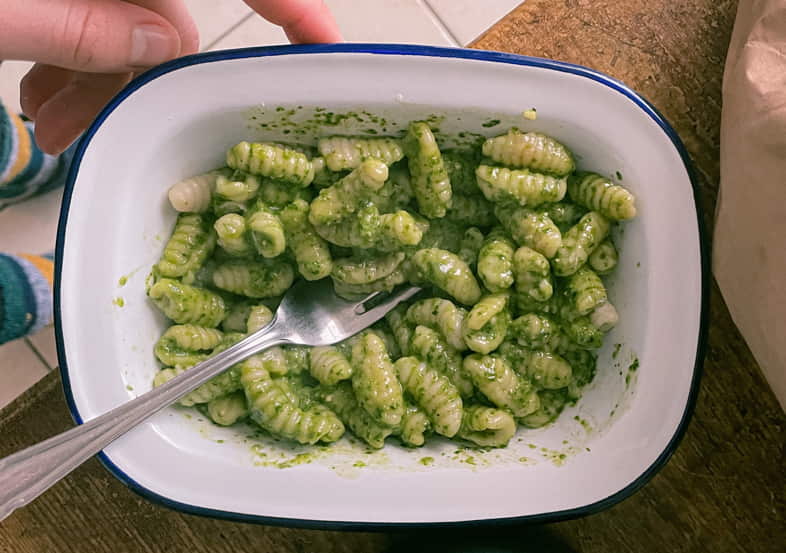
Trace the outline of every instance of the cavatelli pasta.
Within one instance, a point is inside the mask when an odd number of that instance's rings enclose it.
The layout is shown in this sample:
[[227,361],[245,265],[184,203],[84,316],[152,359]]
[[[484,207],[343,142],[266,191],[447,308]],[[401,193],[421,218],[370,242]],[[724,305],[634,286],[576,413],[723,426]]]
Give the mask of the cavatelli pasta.
[[250,143],[243,141],[232,147],[227,153],[226,163],[231,168],[255,175],[277,179],[296,187],[304,188],[313,182],[314,170],[306,155],[295,150],[273,144],[259,143]]
[[389,325],[401,353],[405,356],[409,354],[409,346],[412,334],[414,330],[414,325],[407,320],[407,305],[402,303],[397,306],[385,316],[385,320]]
[[564,323],[564,331],[567,336],[576,346],[587,349],[595,349],[601,347],[604,333],[597,327],[593,325],[589,316],[583,316]]
[[396,252],[387,254],[339,259],[335,261],[332,273],[332,277],[336,280],[349,284],[367,284],[388,276],[396,270],[401,264],[405,257],[404,252]]
[[561,232],[565,232],[575,225],[579,220],[588,210],[576,204],[563,201],[557,203],[545,204],[538,207],[537,211],[545,214],[555,223]]
[[192,366],[206,359],[209,353],[223,341],[223,333],[216,329],[203,327],[191,324],[175,325],[168,328],[155,345],[154,352],[159,361],[165,366]]
[[245,302],[237,302],[229,308],[225,317],[221,323],[221,327],[224,332],[247,333],[247,322],[251,308],[249,304]]
[[419,447],[425,444],[426,434],[431,430],[431,424],[425,411],[417,405],[410,404],[406,404],[404,413],[400,425],[394,430],[394,434],[399,436],[404,444],[413,447]]
[[[178,402],[178,404],[187,407],[210,402],[214,399],[224,396],[233,392],[240,388],[240,382],[239,378],[240,372],[239,368],[235,366],[211,379],[183,397]],[[186,371],[189,367],[164,368],[157,373],[154,379],[154,386],[157,387],[162,385]]]
[[253,199],[257,194],[261,185],[259,179],[255,176],[236,171],[231,175],[220,174],[217,178],[215,184],[215,194],[225,199],[240,202],[244,202]]
[[415,357],[403,357],[395,362],[395,368],[402,385],[407,392],[425,412],[432,424],[436,433],[448,437],[454,436],[460,428],[463,411],[463,405],[461,396],[456,388],[448,378]]
[[234,213],[223,215],[223,216],[216,220],[214,224],[218,245],[231,256],[244,257],[251,255],[254,250],[249,238],[246,222],[246,218],[242,215]]
[[171,205],[177,212],[199,213],[203,213],[209,210],[211,206],[211,201],[216,185],[217,178],[226,172],[218,170],[186,178],[171,186],[168,192],[168,198]]
[[417,326],[414,330],[410,341],[409,350],[412,355],[419,358],[428,363],[432,367],[448,377],[463,397],[469,397],[473,392],[472,382],[465,374],[462,367],[462,358],[460,353],[449,345],[441,335],[431,328],[423,326]]
[[277,214],[270,209],[262,202],[257,202],[255,206],[246,214],[246,223],[250,239],[259,254],[267,258],[273,258],[279,256],[285,249],[286,245],[286,241],[283,224]]
[[353,433],[373,448],[379,449],[383,447],[386,438],[393,433],[394,429],[392,426],[381,424],[369,415],[358,402],[349,383],[341,383],[336,386],[321,388],[317,393],[319,399],[335,412]]
[[289,289],[293,282],[294,272],[291,266],[286,262],[277,260],[269,260],[265,261],[232,261],[219,265],[212,274],[213,284],[218,288],[236,294],[243,295],[250,298],[268,298],[281,295]]
[[353,346],[351,360],[353,368],[352,381],[352,386],[359,403],[369,414],[373,419],[382,424],[394,426],[400,423],[404,407],[402,390],[394,369],[389,357],[383,341],[372,331],[367,331],[362,336]]
[[461,303],[468,305],[474,304],[480,297],[481,291],[477,281],[469,266],[460,257],[448,251],[434,248],[428,248],[417,251],[413,256],[411,260],[415,276],[418,281],[425,281],[441,289]]
[[271,309],[264,305],[260,304],[249,308],[246,321],[246,328],[248,333],[254,333],[270,323],[273,319],[274,315]]
[[164,248],[162,256],[156,266],[157,273],[163,277],[174,278],[184,277],[197,271],[212,252],[216,243],[216,237],[211,227],[209,218],[203,215],[191,213],[181,213],[178,217],[172,234]]
[[208,415],[213,422],[219,425],[226,426],[232,425],[248,416],[248,409],[245,394],[241,391],[237,391],[214,399],[207,403],[207,409]]
[[526,246],[522,246],[516,250],[513,260],[516,288],[519,293],[539,302],[545,301],[552,297],[553,291],[553,285],[550,266],[548,260],[540,253]]
[[368,159],[334,185],[320,191],[319,195],[312,201],[309,213],[309,220],[317,228],[326,225],[337,224],[353,213],[377,191],[383,187],[389,175],[388,167],[381,161],[373,159]]
[[417,301],[406,310],[406,319],[413,328],[417,325],[422,325],[439,330],[442,335],[450,346],[459,351],[467,350],[462,334],[464,320],[467,314],[466,310],[457,306],[449,300],[440,298],[432,298]]
[[519,245],[530,247],[550,259],[555,255],[562,242],[562,237],[558,228],[544,212],[537,212],[527,208],[498,205],[494,210],[501,223]]
[[619,257],[618,252],[611,239],[608,238],[601,242],[590,255],[588,259],[589,266],[599,275],[606,275],[612,272],[617,266]]
[[552,318],[546,315],[534,313],[527,313],[512,321],[509,332],[517,341],[520,345],[530,349],[537,350],[552,351],[561,345],[563,341],[560,325]]
[[586,263],[591,253],[600,245],[602,240],[607,236],[610,229],[609,221],[604,216],[597,212],[591,211],[582,217],[579,222],[564,234],[561,245],[552,261],[552,266],[555,274],[559,276],[569,276]]
[[565,178],[559,178],[529,171],[525,169],[513,170],[503,167],[495,167],[481,164],[476,171],[478,186],[486,199],[492,202],[515,203],[524,206],[533,206],[562,200],[566,192],[567,182]]
[[559,415],[567,404],[567,395],[565,390],[544,390],[539,393],[540,403],[540,407],[537,411],[519,420],[523,425],[529,428],[538,428],[546,425],[554,421]]
[[338,136],[320,138],[318,145],[319,152],[324,158],[327,166],[330,170],[335,172],[354,169],[360,165],[364,160],[372,158],[381,161],[389,166],[402,159],[404,154],[401,144],[398,140],[389,138],[362,138]]
[[563,295],[565,304],[562,315],[571,318],[586,315],[607,301],[607,292],[599,276],[591,269],[585,266],[567,278]]
[[498,407],[509,410],[516,417],[523,417],[537,410],[539,406],[539,402],[537,394],[530,382],[516,373],[502,357],[476,354],[471,354],[464,359],[463,363],[465,372],[469,375],[473,383],[488,400]]
[[298,272],[307,280],[318,280],[330,274],[333,269],[333,260],[328,245],[324,239],[317,234],[308,218],[309,204],[303,200],[298,199],[286,206],[279,214],[280,219],[283,225],[287,244],[298,265]]
[[567,175],[574,171],[575,165],[572,154],[566,147],[554,139],[543,134],[534,132],[522,133],[514,129],[504,135],[488,139],[484,143],[482,149],[483,155],[488,157],[499,163],[513,167],[525,168],[561,176]]
[[591,324],[602,332],[607,332],[616,326],[619,320],[619,316],[617,310],[611,302],[607,301],[597,307],[590,313],[589,317]]
[[508,294],[500,293],[485,296],[472,308],[464,321],[462,333],[464,341],[471,350],[483,354],[487,354],[495,350],[506,338],[510,317],[507,307],[509,299]]
[[344,425],[332,411],[322,408],[302,409],[282,387],[279,381],[275,381],[263,368],[245,368],[241,371],[240,382],[246,395],[250,418],[260,426],[272,433],[304,444],[327,443],[337,441],[344,433]]
[[636,216],[635,198],[625,187],[613,184],[611,180],[595,173],[582,172],[571,176],[568,180],[568,195],[572,201],[585,207],[590,210],[598,212],[612,220],[624,220],[631,219]]
[[352,377],[353,371],[352,366],[345,356],[335,346],[323,346],[309,349],[309,374],[323,385],[331,386],[343,380],[346,380]]
[[226,313],[226,306],[224,300],[218,295],[210,291],[189,285],[170,279],[160,279],[148,289],[148,295],[156,306],[170,319],[179,324],[194,324],[200,326],[213,328],[219,325]]
[[505,447],[516,432],[516,423],[512,416],[505,411],[481,405],[469,405],[464,410],[458,437],[474,443],[482,447]]
[[515,245],[500,228],[494,228],[485,239],[478,254],[477,269],[478,276],[487,289],[492,292],[501,292],[511,287],[514,283],[513,260],[515,249]]
[[452,190],[449,176],[436,140],[428,124],[424,122],[414,122],[409,125],[407,134],[404,138],[403,145],[408,161],[409,170],[412,176],[412,189],[417,202],[419,211],[428,218],[443,218],[451,205],[452,195]]
[[519,371],[526,375],[527,377],[536,387],[546,389],[560,389],[570,385],[572,378],[572,369],[570,364],[563,358],[557,354],[553,353],[538,351],[534,351],[527,355],[523,364],[524,370],[521,370],[522,365],[519,365]]

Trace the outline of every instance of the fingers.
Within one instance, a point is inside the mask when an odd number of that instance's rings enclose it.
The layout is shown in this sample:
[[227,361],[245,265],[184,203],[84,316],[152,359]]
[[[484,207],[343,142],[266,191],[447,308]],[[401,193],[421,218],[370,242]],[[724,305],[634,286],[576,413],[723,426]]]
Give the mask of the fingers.
[[131,3],[159,14],[172,24],[177,31],[180,37],[181,46],[179,54],[180,56],[192,54],[198,52],[199,48],[199,36],[197,28],[183,0],[125,0]]
[[131,74],[98,74],[75,73],[70,83],[56,93],[39,107],[36,114],[36,141],[42,150],[51,154],[57,154],[66,149],[83,131],[93,120],[107,102],[124,86],[131,80]]
[[35,121],[39,107],[60,90],[68,85],[74,76],[73,71],[43,64],[35,64],[31,70],[24,76],[20,84],[20,101],[23,113],[31,120]]
[[[0,20],[0,59],[30,60],[74,70],[107,73],[127,73],[139,68],[153,66],[177,56],[181,50],[181,41],[177,30],[166,18],[151,10],[126,2],[114,0],[61,0],[54,2],[47,0],[3,0],[3,16]],[[171,4],[170,8],[177,9],[176,2],[169,0],[165,2],[146,1],[152,5]]]
[[342,37],[334,18],[322,0],[244,0],[250,7],[267,20],[282,27],[292,43],[319,43],[340,42]]

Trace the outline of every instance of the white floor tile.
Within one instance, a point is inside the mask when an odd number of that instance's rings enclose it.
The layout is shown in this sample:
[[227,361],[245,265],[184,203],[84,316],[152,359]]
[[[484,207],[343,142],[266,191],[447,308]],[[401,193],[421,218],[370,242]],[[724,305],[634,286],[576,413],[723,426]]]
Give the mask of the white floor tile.
[[246,20],[209,48],[211,50],[238,48],[279,44],[287,44],[288,41],[282,29],[268,22],[259,16],[252,14]]
[[41,196],[31,198],[0,211],[0,252],[7,253],[19,253],[42,254],[54,251],[57,227],[62,194],[62,188],[48,192]]
[[0,346],[0,409],[8,404],[47,374],[48,370],[26,343],[22,340],[17,340]]
[[433,9],[445,25],[463,46],[467,45],[520,4],[523,0],[425,0]]
[[54,326],[51,325],[41,330],[35,334],[27,338],[30,346],[34,349],[47,365],[50,370],[54,369],[58,366],[58,362],[54,330]]
[[225,33],[237,25],[252,12],[242,0],[184,0],[196,24],[200,34],[200,49],[206,50]]
[[422,0],[367,0],[360,2],[356,0],[326,0],[347,42],[362,42],[403,43],[452,46],[456,44]]
[[12,61],[7,61],[0,64],[0,99],[7,108],[15,112],[21,112],[21,108],[19,102],[19,84],[22,78],[34,64],[28,62]]

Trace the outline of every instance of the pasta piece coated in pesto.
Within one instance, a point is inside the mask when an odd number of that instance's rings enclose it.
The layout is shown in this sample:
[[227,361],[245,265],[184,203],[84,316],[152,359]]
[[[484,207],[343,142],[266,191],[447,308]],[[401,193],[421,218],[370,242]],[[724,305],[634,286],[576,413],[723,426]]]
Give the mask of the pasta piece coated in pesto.
[[358,212],[355,217],[347,219],[336,224],[320,225],[315,225],[316,230],[322,238],[333,244],[343,247],[351,247],[365,249],[373,248],[382,251],[397,251],[403,248],[418,245],[423,236],[424,228],[421,222],[411,214],[404,210],[380,215],[375,205],[369,205]]
[[598,246],[590,255],[588,259],[589,266],[599,275],[606,275],[611,273],[617,266],[619,256],[616,248],[609,237],[602,242]]
[[587,209],[572,203],[561,201],[562,202],[542,205],[537,208],[537,211],[545,214],[555,223],[561,232],[565,232],[575,225],[584,214],[587,213]]
[[562,242],[562,237],[558,228],[544,212],[537,212],[527,208],[498,205],[494,210],[501,223],[519,245],[528,246],[548,258],[554,257]]
[[567,184],[566,178],[558,178],[524,169],[514,170],[502,167],[495,167],[481,164],[476,171],[478,186],[487,200],[492,202],[513,203],[523,206],[535,206],[546,203],[560,201],[565,196]]
[[583,316],[570,321],[566,321],[564,325],[564,332],[570,340],[580,348],[589,349],[596,349],[602,346],[604,333],[591,323],[590,316]]
[[599,212],[606,217],[614,221],[633,219],[636,215],[635,198],[626,188],[612,183],[610,179],[595,173],[581,172],[571,176],[568,180],[568,194],[572,201],[585,207],[590,210]]
[[218,244],[224,251],[233,256],[240,257],[246,257],[255,252],[249,238],[248,230],[245,217],[239,214],[231,213],[222,216],[214,222],[214,226]]
[[607,301],[607,292],[599,276],[590,268],[583,266],[566,280],[565,288],[563,293],[565,304],[562,317],[571,319],[588,314]]
[[[529,353],[525,359],[523,364],[524,370],[523,372],[536,387],[546,389],[558,389],[566,387],[571,383],[572,377],[572,369],[570,364],[562,357],[554,353],[535,351]],[[523,365],[519,365],[520,371]]]
[[479,300],[481,293],[479,285],[469,266],[455,254],[448,251],[434,248],[418,250],[411,259],[415,280],[428,282],[444,291],[462,304],[471,305]]
[[247,333],[247,322],[251,308],[251,306],[246,302],[238,302],[231,306],[221,324],[222,330],[226,332]]
[[194,274],[202,265],[214,249],[216,242],[216,237],[210,224],[210,219],[204,215],[188,213],[181,213],[178,217],[172,234],[165,247],[161,258],[157,264],[156,269],[159,275],[170,278],[176,278]]
[[516,423],[512,416],[505,411],[481,405],[470,405],[464,409],[461,426],[457,436],[482,447],[505,447],[516,432]]
[[413,447],[419,447],[425,444],[425,437],[431,428],[431,424],[425,411],[417,405],[407,403],[405,406],[405,411],[400,424],[394,431],[394,434],[399,436],[404,444]]
[[332,411],[322,408],[302,409],[264,369],[256,368],[244,368],[241,372],[240,380],[248,402],[250,418],[261,427],[276,435],[305,444],[314,444],[320,442],[329,443],[338,440],[344,433],[344,425]]
[[406,312],[406,319],[412,326],[421,325],[437,329],[450,346],[458,351],[463,351],[467,349],[463,336],[463,324],[468,311],[459,307],[449,300],[440,298],[431,298],[418,301],[412,304]]
[[323,385],[331,386],[343,380],[346,380],[352,377],[353,371],[351,364],[343,354],[334,346],[326,346],[322,347],[314,347],[309,350],[309,374]]
[[226,161],[230,168],[261,176],[277,179],[296,187],[305,188],[314,180],[314,169],[306,155],[295,150],[272,144],[240,142],[228,151]]
[[520,345],[535,350],[552,351],[563,342],[562,332],[558,323],[552,318],[546,315],[534,313],[528,313],[512,321],[509,331],[509,335],[515,338]]
[[534,132],[522,133],[514,128],[506,134],[486,140],[482,148],[483,155],[489,157],[495,161],[511,167],[526,168],[559,176],[569,175],[575,168],[575,163],[572,154],[564,145],[552,138],[543,134]]
[[516,417],[523,417],[537,410],[539,406],[538,396],[530,382],[518,375],[502,357],[475,354],[471,354],[464,359],[464,368],[474,384],[488,400],[498,407],[509,410]]
[[463,370],[461,354],[449,345],[439,333],[427,326],[416,326],[411,338],[409,349],[412,355],[417,357],[428,363],[432,367],[448,377],[464,398],[473,394],[472,382]]
[[494,228],[485,239],[478,254],[477,269],[478,275],[486,288],[492,292],[501,292],[511,287],[514,283],[513,260],[515,249],[515,245],[500,228]]
[[461,225],[471,225],[483,227],[488,227],[493,225],[496,221],[493,210],[493,205],[481,195],[471,195],[454,194],[452,197],[452,203],[446,214],[447,219]]
[[397,269],[387,276],[372,282],[364,284],[351,284],[334,279],[334,291],[338,296],[348,300],[359,300],[374,292],[389,292],[399,285],[406,281],[406,275],[401,269]]
[[216,287],[229,292],[252,298],[267,298],[279,296],[286,292],[292,284],[294,279],[294,271],[288,263],[277,260],[268,260],[255,262],[247,261],[230,261],[218,266],[212,274],[213,283]]
[[284,229],[282,223],[277,214],[270,209],[262,202],[257,202],[255,206],[246,214],[246,223],[250,238],[258,253],[266,258],[273,258],[278,256],[285,250],[286,244]]
[[373,419],[382,424],[394,426],[400,423],[404,407],[402,390],[394,368],[391,362],[383,341],[372,331],[366,331],[353,346],[351,360],[353,368],[352,386],[359,403],[369,414]]
[[339,259],[335,261],[331,276],[336,280],[349,284],[367,284],[388,276],[396,270],[401,264],[405,257],[403,252],[392,253],[372,256],[355,257]]
[[353,213],[373,196],[373,193],[381,189],[384,185],[389,175],[388,167],[382,162],[374,159],[368,159],[334,185],[320,191],[319,195],[312,201],[309,214],[309,220],[316,227],[339,223]]
[[434,428],[435,432],[449,438],[454,436],[460,428],[463,410],[461,395],[448,378],[415,357],[402,357],[394,363],[396,371],[405,390],[426,413]]
[[213,328],[219,325],[226,313],[225,301],[218,295],[210,291],[192,286],[170,279],[160,279],[148,289],[148,295],[156,306],[170,319],[179,324],[194,324],[200,326]]
[[248,410],[245,395],[241,390],[229,394],[212,400],[207,403],[208,416],[216,424],[226,426],[232,425],[248,416]]
[[297,200],[301,200],[309,202],[314,198],[314,191],[310,187],[306,188],[293,188],[290,184],[272,179],[264,179],[261,184],[257,199],[266,205],[273,208],[283,208],[288,204]]
[[549,262],[542,254],[526,246],[522,246],[515,251],[514,258],[514,271],[517,291],[521,294],[525,295],[536,301],[542,302],[552,297],[553,287]]
[[591,324],[602,332],[608,332],[615,327],[619,320],[619,316],[617,310],[611,302],[607,301],[596,308],[590,313],[589,317]]
[[168,192],[168,198],[173,208],[178,212],[203,213],[209,210],[211,206],[211,201],[216,185],[217,178],[227,172],[218,170],[186,178],[180,181],[171,186]]
[[166,366],[192,366],[207,358],[207,354],[222,342],[223,336],[222,332],[213,328],[207,328],[191,324],[171,326],[167,329],[155,345],[154,352],[161,363]]
[[254,333],[261,329],[273,320],[274,315],[271,309],[264,305],[260,304],[249,308],[246,323],[246,329],[249,334]]
[[373,448],[379,449],[384,446],[385,439],[393,433],[393,427],[379,423],[362,408],[356,399],[349,383],[341,383],[334,387],[327,387],[319,389],[317,393],[318,398],[337,414],[340,418],[353,433]]
[[244,202],[254,198],[259,190],[260,186],[260,181],[256,176],[247,174],[237,171],[233,174],[228,176],[222,174],[217,177],[215,185],[215,194],[226,199],[240,202]]
[[540,428],[556,420],[567,404],[567,393],[563,390],[544,390],[539,393],[540,403],[540,407],[537,411],[519,420],[523,425],[529,428]]
[[298,271],[305,279],[311,281],[320,279],[330,274],[333,269],[333,260],[327,242],[319,236],[308,219],[309,204],[303,200],[297,199],[280,211],[279,216],[284,228],[287,246],[292,253],[298,265]]
[[397,306],[386,315],[385,319],[392,331],[400,351],[404,356],[409,355],[409,346],[412,334],[414,330],[414,325],[409,322],[406,317],[407,311],[407,305],[402,303]]
[[564,234],[561,245],[552,261],[552,266],[555,274],[559,276],[568,276],[574,273],[586,263],[591,253],[600,245],[602,240],[607,236],[610,228],[610,223],[604,216],[597,212],[591,211],[582,217],[579,222]]
[[478,353],[487,354],[493,351],[502,343],[506,336],[510,319],[510,315],[507,307],[509,299],[508,294],[499,293],[485,296],[472,308],[464,321],[463,330],[463,337],[464,341],[470,349]]
[[404,154],[401,144],[398,140],[390,138],[363,138],[339,136],[320,138],[318,145],[319,153],[324,157],[327,167],[332,171],[350,170],[359,166],[364,160],[372,158],[381,161],[389,166],[402,159]]
[[412,187],[418,206],[418,211],[428,218],[443,218],[451,205],[452,195],[452,190],[449,176],[444,164],[442,156],[436,140],[428,124],[424,122],[414,122],[409,125],[408,131],[403,140],[404,150],[408,159],[408,164],[412,178]]

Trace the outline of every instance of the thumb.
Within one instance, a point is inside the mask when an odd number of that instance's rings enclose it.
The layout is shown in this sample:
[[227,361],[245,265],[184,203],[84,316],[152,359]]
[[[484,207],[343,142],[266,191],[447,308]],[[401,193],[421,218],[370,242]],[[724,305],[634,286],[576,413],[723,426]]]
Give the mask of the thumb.
[[0,59],[27,60],[80,71],[109,73],[116,72],[130,72],[155,65],[177,56],[180,51],[180,39],[177,31],[164,17],[148,9],[119,0],[61,0],[55,3],[47,0],[3,0],[2,13],[0,20]]

